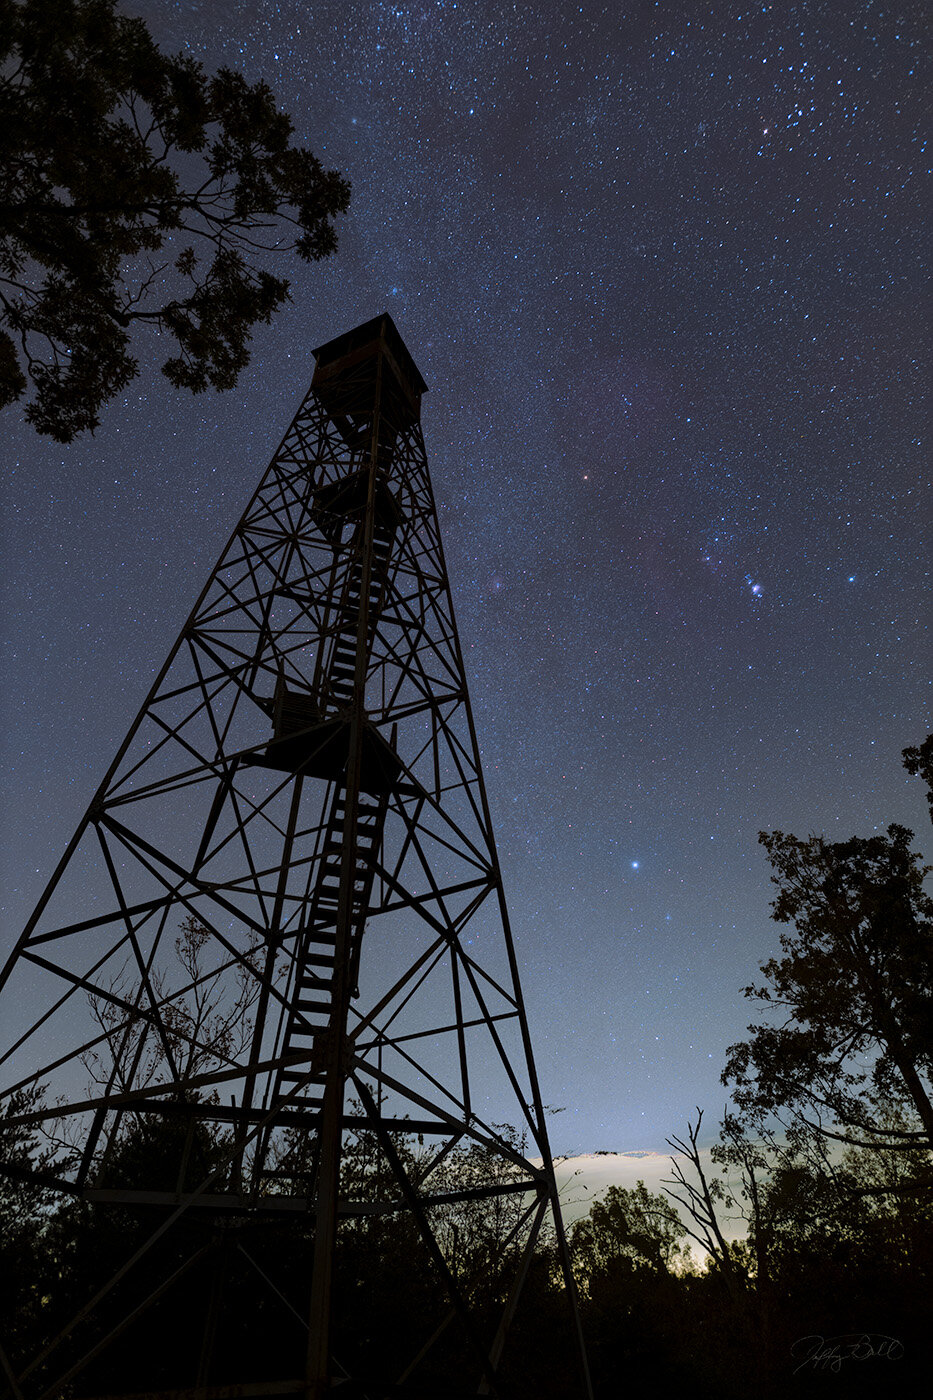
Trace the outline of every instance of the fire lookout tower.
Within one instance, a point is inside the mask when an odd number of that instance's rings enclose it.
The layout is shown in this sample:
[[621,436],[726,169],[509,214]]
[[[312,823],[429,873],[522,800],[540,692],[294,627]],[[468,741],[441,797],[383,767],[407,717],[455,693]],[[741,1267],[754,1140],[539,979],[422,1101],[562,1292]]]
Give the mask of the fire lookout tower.
[[[10,1124],[66,1142],[41,1183],[74,1199],[97,1265],[36,1354],[24,1355],[0,1333],[0,1391],[22,1400],[138,1392],[210,1400],[226,1397],[509,1394],[507,1331],[521,1303],[542,1229],[550,1222],[565,1283],[583,1396],[589,1388],[548,1142],[419,420],[425,384],[389,315],[382,315],[319,347],[311,386],[0,977],[0,1100]],[[380,1329],[368,1300],[396,1292],[394,1320]],[[256,1329],[268,1340],[257,1371]]]

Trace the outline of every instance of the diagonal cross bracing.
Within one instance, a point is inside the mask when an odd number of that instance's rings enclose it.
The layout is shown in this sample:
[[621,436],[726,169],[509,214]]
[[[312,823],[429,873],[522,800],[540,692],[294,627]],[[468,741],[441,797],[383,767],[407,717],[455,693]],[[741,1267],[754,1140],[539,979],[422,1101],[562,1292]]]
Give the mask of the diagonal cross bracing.
[[[100,1209],[178,1203],[169,1220],[255,1213],[313,1221],[308,1292],[287,1302],[310,1322],[302,1391],[307,1400],[322,1400],[336,1374],[330,1348],[333,1272],[347,1222],[372,1213],[411,1212],[428,1262],[451,1293],[455,1321],[427,1323],[409,1366],[413,1379],[441,1336],[463,1327],[477,1384],[494,1394],[506,1336],[546,1208],[563,1240],[548,1145],[420,423],[421,378],[388,316],[319,348],[313,385],[218,561],[0,978],[6,1103],[24,1086],[48,1085],[48,1107],[31,1104],[10,1121],[53,1133],[64,1119],[79,1151],[57,1167],[59,1182]],[[487,1335],[450,1267],[434,1212],[457,1201],[495,1199],[531,1190],[539,1204],[516,1218],[519,1271],[502,1285],[505,1310]],[[349,1143],[367,1143],[395,1184],[390,1195],[367,1202],[347,1197]],[[171,1180],[126,1165],[139,1141],[178,1144]],[[468,1149],[498,1165],[486,1184],[457,1185],[457,1162]],[[222,1150],[220,1163],[199,1184],[188,1161],[193,1140]],[[428,1140],[421,1168],[404,1159],[406,1123]],[[202,1353],[197,1374],[225,1382],[222,1357]],[[528,1130],[538,1162],[494,1125]],[[21,1367],[25,1400],[34,1400],[35,1360]],[[155,1284],[158,1309],[169,1308],[173,1288]],[[91,1326],[92,1306],[83,1304],[73,1327]],[[569,1259],[561,1243],[565,1282],[572,1297]],[[42,1368],[63,1340],[49,1339]],[[152,1230],[155,1250],[170,1223]],[[110,1319],[114,1337],[131,1323]],[[137,1268],[144,1247],[119,1272]]]

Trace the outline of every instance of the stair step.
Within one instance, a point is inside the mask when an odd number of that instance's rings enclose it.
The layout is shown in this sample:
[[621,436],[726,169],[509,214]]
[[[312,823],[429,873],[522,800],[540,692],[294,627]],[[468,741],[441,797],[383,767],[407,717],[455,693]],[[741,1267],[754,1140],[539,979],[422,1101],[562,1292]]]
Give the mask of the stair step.
[[[335,960],[335,949],[332,945],[327,953],[314,953],[309,951],[305,956],[307,962],[311,966],[303,966],[299,971],[297,982],[298,986],[307,986],[322,985],[330,980]],[[325,971],[317,971],[313,968],[321,968]]]
[[[358,826],[357,833],[357,866],[361,869],[368,869],[372,862],[372,859],[375,852],[375,842],[369,842],[364,846],[360,839],[361,834],[366,836],[370,833],[361,833]],[[325,860],[336,852],[328,851],[326,847],[324,853]]]
[[[300,993],[304,992],[313,993],[329,992],[332,984],[332,975],[325,978],[317,974],[306,971],[302,976],[297,986],[296,990]],[[327,973],[333,973],[334,958],[331,958]]]

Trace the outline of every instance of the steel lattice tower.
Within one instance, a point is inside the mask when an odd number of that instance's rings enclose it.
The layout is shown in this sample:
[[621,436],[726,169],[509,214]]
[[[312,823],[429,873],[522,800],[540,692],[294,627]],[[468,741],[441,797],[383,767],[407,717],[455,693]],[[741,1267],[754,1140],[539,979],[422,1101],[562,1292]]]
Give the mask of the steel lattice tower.
[[[81,1369],[130,1326],[113,1303],[143,1258],[184,1221],[206,1221],[203,1258],[176,1266],[205,1269],[230,1225],[307,1223],[313,1233],[303,1299],[309,1345],[304,1376],[272,1375],[238,1388],[210,1347],[224,1305],[222,1268],[212,1269],[197,1373],[178,1380],[186,1396],[299,1394],[318,1400],[354,1367],[335,1369],[330,1342],[335,1248],[339,1231],[369,1212],[406,1214],[449,1298],[448,1312],[404,1371],[344,1394],[408,1394],[441,1334],[459,1329],[473,1374],[464,1392],[497,1394],[498,1363],[542,1227],[550,1216],[571,1305],[574,1291],[419,420],[424,383],[389,315],[383,315],[318,348],[312,385],[1,975],[3,1105],[12,1125],[47,1127],[71,1146],[44,1180],[99,1210],[133,1210],[152,1226],[133,1256],[71,1320],[39,1364],[4,1361],[12,1395],[35,1400],[81,1386]],[[495,1325],[474,1316],[437,1221],[451,1202],[517,1200],[522,1204],[504,1254],[512,1268]],[[127,1177],[126,1144],[134,1132],[172,1149],[172,1176]],[[367,1141],[379,1163],[377,1200],[347,1183],[347,1144]],[[451,1182],[444,1168],[470,1145],[496,1168],[477,1184]],[[160,1308],[174,1285],[168,1275],[135,1309]],[[88,1349],[75,1342],[98,1308],[107,1316]],[[206,1130],[216,1142],[209,1170],[194,1170]],[[572,1308],[582,1393],[589,1390],[576,1310]],[[51,1106],[32,1096],[41,1084],[60,1094]],[[401,1149],[414,1133],[422,1143],[417,1161]],[[499,1112],[525,1139],[488,1121]]]

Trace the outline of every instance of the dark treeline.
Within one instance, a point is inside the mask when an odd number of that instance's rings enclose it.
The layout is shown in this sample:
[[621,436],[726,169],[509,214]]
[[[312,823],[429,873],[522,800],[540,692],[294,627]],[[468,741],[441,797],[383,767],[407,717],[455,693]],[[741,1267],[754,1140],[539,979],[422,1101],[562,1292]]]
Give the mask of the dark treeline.
[[[892,825],[884,835],[838,843],[774,832],[761,836],[771,863],[782,949],[745,993],[758,1010],[747,1040],[730,1047],[723,1073],[733,1104],[708,1149],[700,1114],[669,1141],[674,1154],[666,1193],[611,1187],[569,1234],[596,1397],[622,1397],[641,1384],[698,1397],[904,1395],[926,1387],[931,1368],[930,1307],[933,1290],[933,904],[924,892],[925,869],[906,829]],[[29,1114],[37,1093],[14,1095],[0,1124],[0,1359],[16,1373],[39,1356],[21,1391],[30,1400],[76,1368],[55,1394],[79,1396],[294,1376],[302,1373],[313,1235],[310,1218],[298,1214],[273,1224],[187,1211],[122,1278],[118,1271],[166,1217],[53,1196],[41,1183],[44,1169],[68,1150],[9,1120]],[[362,1130],[345,1143],[342,1194],[366,1208],[340,1226],[333,1354],[360,1379],[399,1378],[429,1336],[437,1335],[409,1393],[453,1395],[451,1376],[475,1374],[466,1342],[412,1216],[397,1209],[397,1183],[375,1142]],[[581,1393],[554,1239],[542,1235],[501,1362],[501,1395],[556,1400]],[[433,1207],[432,1224],[446,1262],[489,1337],[499,1322],[517,1254],[524,1197],[515,1193]],[[180,1118],[132,1118],[98,1181],[171,1192],[233,1169],[225,1131],[202,1126],[185,1145]],[[509,1162],[474,1145],[451,1151],[432,1183],[452,1193],[508,1176]],[[933,736],[905,756],[906,767],[931,781]],[[301,1179],[303,1143],[297,1139],[282,1156],[283,1178]],[[398,1149],[414,1177],[427,1150],[414,1135]],[[52,1360],[40,1359],[44,1345],[77,1318]],[[190,928],[180,945],[192,954]]]
[[[621,1397],[636,1383],[685,1387],[695,1396],[855,1395],[902,1394],[929,1372],[929,1302],[933,1291],[933,1205],[928,1191],[912,1190],[920,1166],[887,1161],[877,1149],[849,1149],[835,1160],[816,1143],[778,1144],[741,1136],[733,1119],[714,1151],[675,1159],[694,1212],[683,1219],[665,1195],[613,1186],[570,1231],[595,1395]],[[272,1227],[244,1220],[212,1223],[191,1214],[178,1225],[111,1291],[36,1379],[59,1377],[178,1269],[185,1272],[74,1379],[74,1396],[193,1384],[198,1379],[249,1381],[300,1374],[306,1342],[305,1319],[313,1237],[305,1218]],[[14,1366],[39,1352],[151,1234],[160,1217],[74,1202],[54,1208],[38,1191],[6,1186],[0,1251],[1,1341]],[[450,1307],[410,1215],[368,1215],[342,1228],[338,1259],[334,1353],[363,1377],[397,1376]],[[553,1241],[541,1242],[503,1360],[502,1394],[520,1397],[572,1397],[580,1391]],[[507,1197],[493,1213],[486,1202],[450,1208],[441,1235],[449,1263],[491,1332],[506,1300],[498,1280],[520,1197]],[[158,1190],[176,1178],[179,1145],[161,1122],[129,1134],[114,1174]],[[445,1377],[476,1372],[458,1328],[451,1326],[418,1374],[426,1393],[446,1394]],[[347,1152],[348,1192],[376,1200],[393,1187],[371,1144],[359,1142]],[[466,1151],[449,1168],[450,1183],[481,1180],[501,1164]],[[192,1178],[205,1175],[219,1146],[204,1134],[188,1159]],[[689,1231],[711,1240],[711,1253],[689,1252]],[[730,1239],[738,1213],[745,1215],[747,1235]]]

